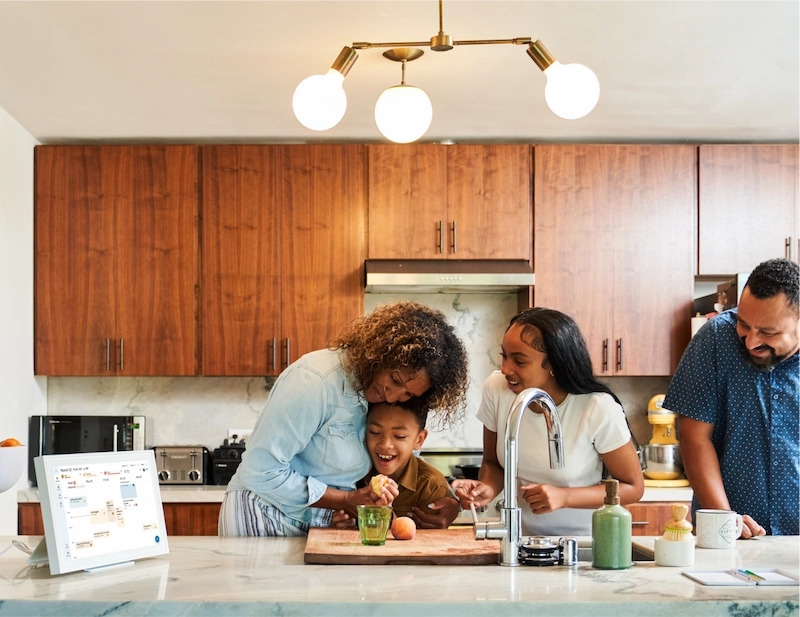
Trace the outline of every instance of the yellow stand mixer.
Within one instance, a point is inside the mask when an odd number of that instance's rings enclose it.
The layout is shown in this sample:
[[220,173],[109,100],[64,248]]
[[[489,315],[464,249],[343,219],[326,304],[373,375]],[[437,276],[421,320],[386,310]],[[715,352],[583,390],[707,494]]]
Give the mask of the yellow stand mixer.
[[649,422],[653,427],[653,433],[650,442],[642,448],[643,452],[645,486],[654,487],[680,487],[689,486],[689,482],[683,475],[683,469],[675,427],[676,413],[663,407],[664,394],[660,394],[651,398],[648,404],[647,418]]

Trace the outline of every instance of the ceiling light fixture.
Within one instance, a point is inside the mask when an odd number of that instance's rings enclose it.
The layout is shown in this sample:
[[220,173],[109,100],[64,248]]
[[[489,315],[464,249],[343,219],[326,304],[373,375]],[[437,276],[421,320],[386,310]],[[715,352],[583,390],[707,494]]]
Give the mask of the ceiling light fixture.
[[381,94],[375,106],[375,121],[381,133],[390,140],[397,143],[410,143],[422,137],[431,125],[433,109],[430,99],[423,90],[405,83],[406,63],[422,56],[424,51],[414,48],[396,48],[384,52],[383,56],[393,61],[402,63],[401,81],[400,85],[390,87]]
[[439,0],[439,32],[428,41],[379,43],[357,42],[344,47],[329,71],[324,75],[314,75],[302,81],[294,92],[293,107],[296,117],[306,127],[315,130],[328,130],[340,121],[346,110],[346,95],[342,86],[345,78],[358,57],[356,50],[378,48],[393,48],[382,54],[391,60],[403,63],[401,84],[388,89],[381,94],[375,108],[375,119],[382,134],[392,141],[406,143],[419,139],[428,130],[432,117],[432,108],[429,97],[420,89],[405,84],[405,64],[423,55],[420,49],[406,49],[429,45],[432,51],[447,51],[458,45],[480,45],[503,44],[527,45],[527,53],[546,76],[545,99],[551,110],[560,117],[567,119],[581,118],[591,112],[599,98],[600,87],[596,76],[589,68],[580,64],[563,65],[555,59],[540,40],[533,42],[530,37],[506,39],[454,40],[443,31],[442,0]]

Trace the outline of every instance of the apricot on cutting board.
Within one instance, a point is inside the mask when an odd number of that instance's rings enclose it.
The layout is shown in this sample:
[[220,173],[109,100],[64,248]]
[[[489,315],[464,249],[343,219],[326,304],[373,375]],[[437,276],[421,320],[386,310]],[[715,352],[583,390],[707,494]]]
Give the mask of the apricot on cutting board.
[[414,538],[416,533],[416,526],[413,520],[408,517],[398,517],[392,522],[391,531],[393,537],[398,540],[410,540]]

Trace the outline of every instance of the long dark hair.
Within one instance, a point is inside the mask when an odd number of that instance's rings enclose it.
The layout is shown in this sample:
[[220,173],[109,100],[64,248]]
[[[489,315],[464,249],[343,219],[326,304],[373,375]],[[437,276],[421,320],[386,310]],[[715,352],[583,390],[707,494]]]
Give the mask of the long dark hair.
[[512,318],[508,328],[515,324],[523,324],[522,339],[533,348],[547,355],[551,370],[558,385],[569,394],[585,394],[597,392],[608,393],[622,408],[622,403],[609,387],[598,381],[594,375],[590,356],[583,336],[576,322],[569,316],[557,310],[539,307],[524,309]]

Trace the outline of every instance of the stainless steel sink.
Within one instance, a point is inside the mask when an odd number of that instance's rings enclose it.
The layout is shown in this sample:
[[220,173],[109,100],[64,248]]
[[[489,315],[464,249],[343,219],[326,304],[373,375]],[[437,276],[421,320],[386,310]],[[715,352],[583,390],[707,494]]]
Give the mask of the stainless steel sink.
[[[578,546],[578,562],[587,562],[591,563],[592,559],[592,546]],[[632,559],[634,562],[639,561],[645,561],[650,562],[654,561],[654,558],[648,554],[641,551],[634,547],[632,547]]]

